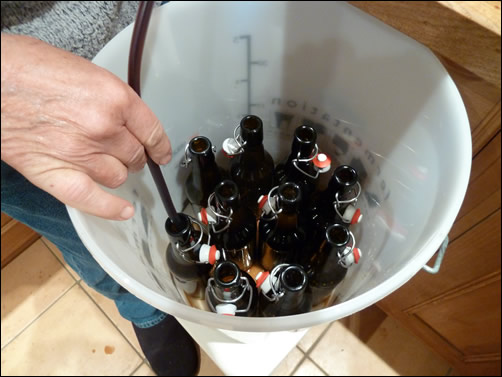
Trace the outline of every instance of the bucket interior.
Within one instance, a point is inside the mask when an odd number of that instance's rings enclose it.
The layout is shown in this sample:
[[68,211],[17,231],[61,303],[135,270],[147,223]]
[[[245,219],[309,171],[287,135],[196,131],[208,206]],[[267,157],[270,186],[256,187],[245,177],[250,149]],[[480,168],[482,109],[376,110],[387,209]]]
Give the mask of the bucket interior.
[[[104,220],[69,208],[71,218],[85,245],[106,271],[129,291],[150,304],[177,317],[209,326],[242,331],[278,331],[309,327],[346,316],[373,304],[404,284],[431,258],[451,228],[465,194],[470,170],[471,148],[469,125],[461,97],[445,69],[428,49],[370,16],[347,4],[339,2],[173,2],[153,10],[143,58],[141,96],[162,122],[172,143],[174,159],[162,170],[177,210],[185,208],[184,182],[189,170],[180,167],[186,144],[195,135],[206,135],[218,149],[217,162],[227,168],[229,163],[221,153],[223,139],[233,136],[234,129],[245,114],[254,114],[262,118],[264,125],[264,144],[276,163],[287,157],[295,128],[302,124],[310,124],[317,130],[319,150],[330,155],[334,162],[330,171],[322,176],[321,183],[325,184],[338,164],[349,164],[358,170],[363,191],[358,204],[364,214],[362,223],[351,228],[363,256],[358,265],[352,266],[338,289],[338,298],[334,306],[314,312],[279,318],[233,318],[199,310],[186,305],[175,287],[165,259],[168,239],[163,227],[167,216],[148,169],[130,175],[126,183],[117,189],[107,190],[130,200],[136,208],[135,217],[125,222]],[[93,60],[127,82],[127,65],[132,25],[115,37]]]

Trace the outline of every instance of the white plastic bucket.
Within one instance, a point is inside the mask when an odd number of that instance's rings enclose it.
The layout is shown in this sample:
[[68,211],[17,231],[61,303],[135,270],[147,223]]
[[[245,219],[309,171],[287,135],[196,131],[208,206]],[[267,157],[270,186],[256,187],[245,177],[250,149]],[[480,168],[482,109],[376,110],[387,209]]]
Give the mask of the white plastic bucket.
[[[467,115],[458,90],[444,68],[429,49],[344,2],[172,2],[153,11],[143,58],[141,96],[163,123],[173,145],[173,161],[162,169],[176,206],[181,211],[184,201],[183,184],[188,171],[180,167],[186,143],[196,134],[206,135],[220,150],[223,139],[232,135],[243,114],[256,114],[264,120],[266,148],[277,162],[288,154],[294,129],[302,123],[314,124],[321,150],[335,158],[336,163],[324,177],[328,178],[338,163],[347,163],[359,170],[364,193],[358,203],[364,214],[363,222],[355,227],[355,236],[365,258],[351,269],[341,285],[337,305],[314,312],[281,318],[245,318],[222,316],[190,307],[184,303],[174,288],[164,257],[168,239],[164,230],[166,214],[148,169],[130,176],[126,183],[113,192],[133,202],[137,208],[134,218],[125,222],[106,221],[69,208],[71,218],[83,242],[106,271],[129,291],[150,304],[181,319],[184,324],[190,322],[210,327],[251,333],[294,330],[338,319],[364,309],[396,290],[418,272],[437,250],[448,233],[459,210],[467,187],[471,161],[471,139]],[[115,37],[93,61],[127,81],[127,66],[132,25]]]

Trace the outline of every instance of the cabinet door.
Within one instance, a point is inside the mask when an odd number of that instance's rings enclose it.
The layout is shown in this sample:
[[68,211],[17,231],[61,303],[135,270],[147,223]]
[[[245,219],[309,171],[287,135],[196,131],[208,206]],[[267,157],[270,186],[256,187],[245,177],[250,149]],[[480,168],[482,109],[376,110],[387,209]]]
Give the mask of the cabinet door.
[[450,243],[438,275],[431,275],[422,271],[401,288],[378,303],[379,307],[397,319],[451,363],[457,372],[463,374],[500,375],[501,333],[501,293],[500,289],[501,241],[501,212],[500,208],[501,178],[501,139],[500,132],[480,151],[473,161],[470,183],[462,208],[450,233]]
[[25,225],[11,218],[2,212],[1,215],[1,267],[4,267],[40,237],[40,235]]

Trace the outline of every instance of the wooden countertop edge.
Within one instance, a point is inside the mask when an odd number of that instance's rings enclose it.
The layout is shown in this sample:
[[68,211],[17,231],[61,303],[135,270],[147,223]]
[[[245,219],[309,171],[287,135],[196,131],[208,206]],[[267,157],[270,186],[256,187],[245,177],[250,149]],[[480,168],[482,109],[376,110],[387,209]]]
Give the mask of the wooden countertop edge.
[[446,57],[488,82],[501,88],[501,56],[500,1],[480,1],[476,2],[459,1],[350,1],[348,3],[375,17],[428,47],[436,53]]

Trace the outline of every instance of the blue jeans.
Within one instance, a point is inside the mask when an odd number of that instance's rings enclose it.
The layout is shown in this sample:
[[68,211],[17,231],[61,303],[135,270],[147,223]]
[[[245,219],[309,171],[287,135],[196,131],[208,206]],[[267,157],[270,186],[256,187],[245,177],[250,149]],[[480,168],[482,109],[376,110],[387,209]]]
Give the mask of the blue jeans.
[[122,287],[115,281],[102,269],[82,243],[70,219],[65,205],[49,194],[35,186],[17,171],[1,160],[1,210],[11,217],[25,224],[55,244],[62,253],[65,260],[79,275],[85,283],[100,293],[114,301],[122,317],[134,323],[137,327],[142,328],[152,327],[162,321],[167,315],[137,298]]

